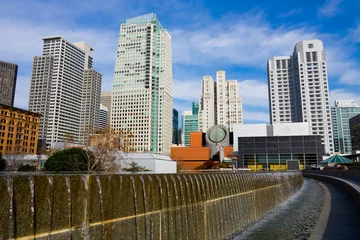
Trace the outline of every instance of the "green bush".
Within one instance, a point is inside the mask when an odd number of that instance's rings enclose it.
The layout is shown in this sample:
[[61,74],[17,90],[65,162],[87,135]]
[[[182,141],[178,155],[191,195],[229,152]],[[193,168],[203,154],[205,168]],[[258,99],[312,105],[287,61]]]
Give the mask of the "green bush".
[[122,170],[126,171],[135,172],[141,172],[152,171],[142,166],[139,166],[137,162],[131,162],[130,164],[130,168],[125,168]]
[[1,152],[0,154],[0,171],[4,171],[6,169],[7,163],[5,159],[3,157]]
[[55,153],[50,157],[49,157],[44,166],[46,171],[57,171],[55,172],[64,171],[87,171],[88,167],[88,157],[86,153],[86,150],[78,148],[69,148],[71,149],[66,149]]
[[19,172],[29,172],[36,171],[36,167],[32,165],[27,164],[25,165],[20,165],[17,170]]

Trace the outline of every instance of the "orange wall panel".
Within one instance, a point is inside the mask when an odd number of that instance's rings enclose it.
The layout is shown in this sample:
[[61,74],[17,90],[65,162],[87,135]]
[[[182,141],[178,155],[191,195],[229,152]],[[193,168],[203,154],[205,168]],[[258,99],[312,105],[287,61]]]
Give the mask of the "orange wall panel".
[[233,146],[225,146],[224,149],[224,157],[229,157],[227,156],[232,155],[233,151]]
[[202,147],[202,132],[190,132],[190,147]]
[[184,161],[189,160],[193,160],[193,161],[197,160],[201,160],[205,161],[210,159],[210,148],[208,147],[172,147],[171,150],[171,156],[170,154],[171,159],[176,160]]
[[179,163],[181,170],[194,170],[199,166],[203,165],[205,161],[180,161],[177,163]]

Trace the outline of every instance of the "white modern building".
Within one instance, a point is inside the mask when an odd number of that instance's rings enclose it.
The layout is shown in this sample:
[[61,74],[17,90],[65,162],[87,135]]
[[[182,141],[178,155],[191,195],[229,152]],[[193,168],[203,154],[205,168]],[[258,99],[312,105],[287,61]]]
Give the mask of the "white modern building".
[[172,139],[172,55],[171,38],[167,30],[162,27],[155,14],[151,13],[146,15],[128,19],[121,24],[120,29],[113,82],[111,112],[111,127],[117,130],[129,130],[134,137],[134,147],[138,152],[149,151],[160,154],[169,155]]
[[107,120],[106,127],[110,127],[111,110],[111,95],[112,91],[102,91],[101,94],[101,98],[100,103],[104,105],[103,106],[107,108]]
[[101,104],[100,103],[99,118],[99,123],[98,128],[101,130],[105,130],[107,126],[108,109],[105,105]]
[[216,81],[215,84],[211,76],[204,76],[201,85],[201,94],[199,100],[199,131],[206,132],[211,127],[215,125],[222,125],[228,128],[232,131],[235,124],[243,123],[242,108],[242,102],[239,91],[239,86],[237,80],[226,80],[225,71],[220,70],[216,72]]
[[[47,147],[54,147],[54,143],[63,141],[70,135],[75,143],[80,142],[82,105],[85,109],[87,104],[82,104],[83,93],[84,81],[84,76],[89,76],[83,72],[93,73],[92,66],[92,58],[90,55],[93,50],[86,42],[73,43],[60,36],[43,37],[43,55],[34,57],[33,64],[30,88],[29,101],[29,110],[42,114],[39,132],[39,139],[46,142]],[[96,79],[101,82],[101,75]],[[87,122],[84,117],[82,122]],[[89,115],[90,119],[95,118]],[[90,97],[86,93],[86,97]]]
[[283,136],[304,136],[311,135],[309,127],[309,123],[305,122],[297,122],[299,123],[294,123],[272,124],[240,124],[234,125],[233,132],[233,146],[238,146],[238,137],[260,137]]
[[280,123],[303,122],[309,122],[309,132],[314,135],[321,135],[324,148],[324,153],[329,154],[334,153],[334,146],[332,136],[332,129],[331,112],[329,100],[329,93],[326,60],[325,52],[321,40],[308,40],[297,43],[292,56],[286,56],[274,57],[268,60],[269,105],[270,109],[270,120],[272,124]]

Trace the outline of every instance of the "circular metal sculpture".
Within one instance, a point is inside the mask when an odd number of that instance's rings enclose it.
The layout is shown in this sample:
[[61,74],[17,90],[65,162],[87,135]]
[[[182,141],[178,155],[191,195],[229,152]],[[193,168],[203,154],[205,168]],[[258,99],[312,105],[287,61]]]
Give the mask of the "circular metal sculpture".
[[221,127],[217,126],[216,127],[210,130],[209,133],[208,137],[211,142],[217,143],[221,142],[226,138],[227,134],[226,135],[226,130]]

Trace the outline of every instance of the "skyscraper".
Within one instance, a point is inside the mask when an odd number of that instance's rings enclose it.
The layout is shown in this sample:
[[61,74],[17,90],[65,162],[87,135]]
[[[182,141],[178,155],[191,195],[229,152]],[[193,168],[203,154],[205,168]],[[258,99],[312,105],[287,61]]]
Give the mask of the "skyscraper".
[[101,91],[102,75],[93,69],[84,69],[84,78],[82,91],[80,119],[80,143],[87,144],[89,143],[89,134],[98,129],[99,121],[99,115],[100,97]]
[[101,104],[100,103],[99,118],[99,130],[105,130],[107,126],[108,109],[105,105]]
[[186,146],[190,146],[190,132],[197,132],[199,127],[198,124],[198,118],[199,120],[198,114],[199,108],[199,104],[193,102],[192,105],[192,110],[190,111],[184,111],[182,114],[182,129],[181,136],[182,144],[184,144]]
[[309,122],[310,132],[314,135],[321,135],[324,148],[324,153],[331,154],[334,150],[332,135],[332,130],[331,111],[329,101],[329,97],[326,58],[321,40],[314,40],[308,40],[297,43],[292,56],[286,56],[274,57],[268,60],[269,105],[270,109],[270,120],[272,124],[280,123],[299,122]]
[[110,127],[111,110],[111,96],[112,91],[102,91],[101,94],[101,99],[100,103],[104,105],[107,109],[107,118],[106,127]]
[[218,124],[227,127],[231,132],[233,129],[233,125],[238,124],[243,122],[242,109],[242,101],[240,96],[238,83],[237,80],[226,80],[225,71],[220,70],[216,72],[216,81],[215,84],[211,76],[204,76],[202,80],[201,87],[201,94],[199,100],[199,131],[205,132],[211,127]]
[[172,114],[172,144],[179,144],[178,137],[178,111],[174,108],[173,107]]
[[13,106],[14,105],[14,101],[16,84],[17,79],[18,65],[2,61],[0,61],[0,104],[4,104],[9,106]]
[[133,142],[136,151],[149,151],[160,154],[169,155],[172,139],[172,57],[171,38],[168,32],[162,26],[154,13],[128,19],[121,24],[118,45],[113,83],[111,113],[111,127],[117,130],[129,130],[134,137]]
[[356,103],[352,100],[336,100],[335,103],[335,107],[332,108],[333,125],[334,133],[333,135],[334,139],[334,146],[335,152],[339,152],[343,154],[349,154],[352,152],[351,137],[349,121],[352,117],[354,117],[360,113],[360,105]]
[[[44,37],[43,52],[42,56],[34,57],[33,64],[30,88],[29,101],[29,110],[41,114],[41,118],[39,132],[39,139],[46,141],[47,147],[54,147],[54,143],[63,141],[70,135],[75,143],[80,143],[81,125],[81,113],[82,105],[86,110],[86,105],[82,98],[85,97],[83,90],[88,91],[87,84],[89,83],[84,84],[84,76],[88,80],[92,77],[88,76],[95,72],[89,71],[92,67],[92,58],[90,55],[93,50],[90,46],[83,42],[79,43],[73,43],[60,36]],[[85,95],[93,100],[91,91]],[[96,116],[88,115],[90,119]],[[90,122],[84,118],[84,122]],[[84,75],[84,70],[88,72]],[[98,78],[100,76],[95,74]]]

